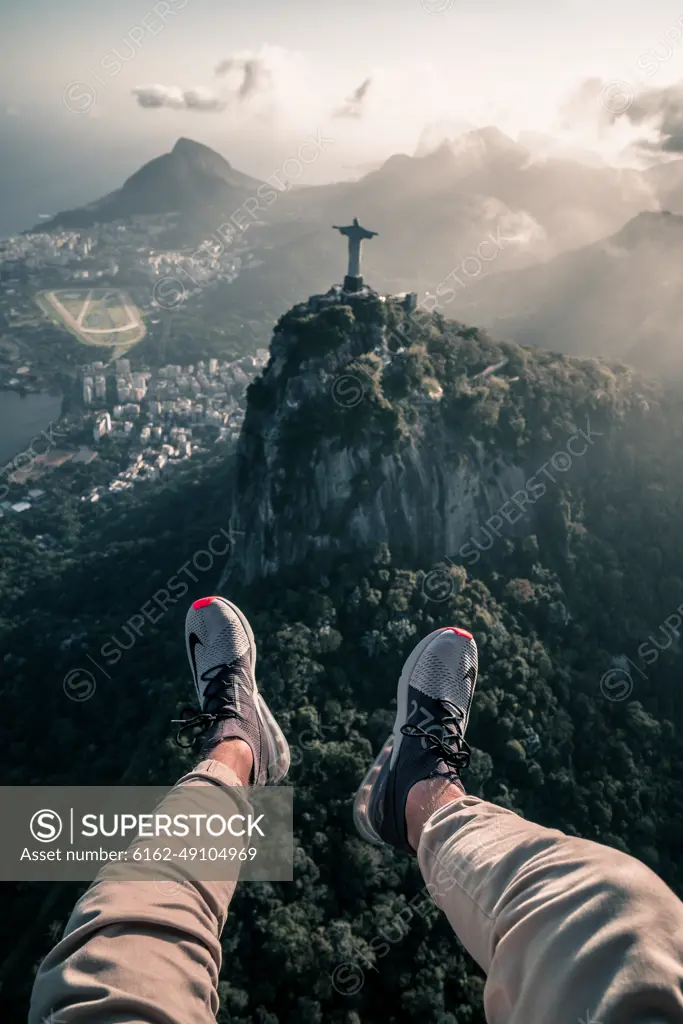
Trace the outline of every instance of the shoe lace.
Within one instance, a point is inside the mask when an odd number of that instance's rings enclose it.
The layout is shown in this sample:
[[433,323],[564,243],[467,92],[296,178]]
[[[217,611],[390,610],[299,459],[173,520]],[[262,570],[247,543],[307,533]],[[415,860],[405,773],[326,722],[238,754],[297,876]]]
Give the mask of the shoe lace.
[[[464,712],[451,702],[441,698],[438,702],[445,712],[441,717],[440,721],[433,724],[427,730],[423,726],[406,723],[400,730],[404,736],[422,738],[431,748],[436,750],[447,765],[457,771],[467,768],[470,764],[471,749],[464,738],[463,730],[465,718]],[[432,731],[435,727],[440,729],[440,736]]]
[[232,663],[214,666],[201,674],[200,679],[209,682],[204,694],[202,709],[190,705],[183,708],[178,719],[171,720],[171,724],[181,726],[174,739],[178,746],[185,749],[194,747],[202,736],[220,720],[238,719],[242,717],[235,706],[235,702],[228,697],[228,687],[232,687],[234,695],[238,693],[241,680]]

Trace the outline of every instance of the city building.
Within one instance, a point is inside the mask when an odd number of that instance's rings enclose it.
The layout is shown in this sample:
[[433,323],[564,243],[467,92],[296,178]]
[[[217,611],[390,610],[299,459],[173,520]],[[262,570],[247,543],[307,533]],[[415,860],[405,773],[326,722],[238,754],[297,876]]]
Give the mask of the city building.
[[93,429],[93,437],[96,443],[103,437],[111,433],[112,426],[110,414],[106,412],[99,415],[96,420]]

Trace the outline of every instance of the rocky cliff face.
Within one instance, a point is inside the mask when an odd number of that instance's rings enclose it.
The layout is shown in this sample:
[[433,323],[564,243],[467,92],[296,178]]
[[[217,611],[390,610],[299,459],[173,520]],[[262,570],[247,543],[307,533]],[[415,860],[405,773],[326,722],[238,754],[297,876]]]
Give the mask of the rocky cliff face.
[[[434,375],[415,327],[406,318],[409,301],[383,298],[370,290],[351,296],[336,288],[297,307],[281,319],[273,337],[270,361],[261,379],[250,388],[247,413],[240,442],[232,522],[237,542],[227,577],[248,582],[315,559],[323,566],[334,553],[357,551],[384,542],[419,566],[447,557],[456,558],[461,545],[480,533],[480,524],[496,513],[510,496],[524,487],[525,471],[510,455],[496,451],[453,427],[444,414],[444,387]],[[423,330],[436,334],[433,317]]]

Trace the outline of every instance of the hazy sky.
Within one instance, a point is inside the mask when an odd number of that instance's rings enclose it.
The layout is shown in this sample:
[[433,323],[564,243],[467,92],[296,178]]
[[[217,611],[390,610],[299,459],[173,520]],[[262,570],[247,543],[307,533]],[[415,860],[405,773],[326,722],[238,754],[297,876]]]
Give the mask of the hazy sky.
[[27,193],[45,180],[44,206],[62,202],[53,178],[62,175],[63,203],[89,199],[116,185],[143,160],[169,148],[180,134],[213,145],[238,167],[265,178],[313,132],[322,128],[336,143],[310,169],[310,180],[332,180],[398,151],[414,152],[425,130],[429,139],[467,127],[494,123],[515,137],[527,132],[559,134],[565,144],[590,146],[612,159],[631,137],[626,126],[600,127],[598,113],[565,106],[587,77],[626,83],[626,89],[663,87],[683,79],[683,7],[678,0],[411,0],[251,0],[123,0],[104,4],[87,0],[0,0],[4,48],[0,67],[0,128],[9,160],[0,178],[0,206],[18,218],[17,194],[33,209]]

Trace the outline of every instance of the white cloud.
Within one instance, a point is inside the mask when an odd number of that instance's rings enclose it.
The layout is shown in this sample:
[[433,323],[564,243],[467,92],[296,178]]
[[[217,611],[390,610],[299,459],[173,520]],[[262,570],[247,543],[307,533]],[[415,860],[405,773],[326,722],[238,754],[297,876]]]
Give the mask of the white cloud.
[[146,109],[166,108],[216,112],[225,109],[227,101],[209,90],[201,87],[183,90],[178,87],[155,84],[135,87],[132,91],[139,106]]
[[257,94],[261,93],[268,89],[271,84],[272,76],[271,71],[263,57],[249,56],[232,57],[222,60],[214,71],[217,76],[226,76],[235,71],[241,79],[236,90],[238,100],[246,100]]

